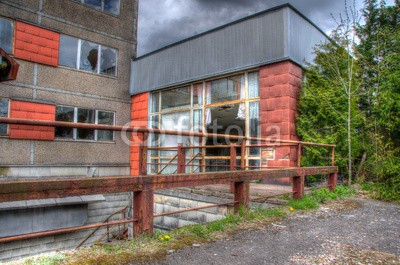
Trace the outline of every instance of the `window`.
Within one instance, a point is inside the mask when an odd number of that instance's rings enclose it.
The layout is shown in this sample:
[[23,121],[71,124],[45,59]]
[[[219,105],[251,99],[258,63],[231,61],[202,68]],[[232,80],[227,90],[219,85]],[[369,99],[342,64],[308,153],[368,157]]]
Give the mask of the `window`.
[[[8,117],[9,109],[9,101],[8,99],[0,98],[0,117]],[[8,124],[0,124],[0,135],[7,135]]]
[[244,99],[245,95],[244,94],[245,87],[244,86],[244,75],[240,75],[231,77],[227,78],[224,78],[207,82],[206,98],[207,104],[237,100]]
[[190,87],[182,87],[184,88],[179,88],[171,90],[164,91],[162,92],[161,105],[162,109],[170,109],[181,108],[190,107],[191,103],[191,91]]
[[117,76],[117,60],[118,54],[117,50],[112,48],[87,41],[64,35],[61,35],[60,40],[59,65],[78,69],[90,72],[112,76]]
[[12,54],[12,44],[14,33],[14,24],[12,20],[4,19],[5,18],[0,18],[0,46],[6,53],[11,54]]
[[[97,110],[81,108],[65,106],[56,106],[56,121],[71,122],[86,123],[90,124],[115,125],[115,113],[106,111]],[[60,127],[55,129],[55,134],[56,138],[71,139],[77,140],[100,141],[114,141],[114,134],[112,131],[100,130],[81,129],[73,128],[66,128]]]
[[72,1],[80,2],[88,6],[97,10],[102,11],[116,15],[119,15],[120,13],[120,0],[74,0]]

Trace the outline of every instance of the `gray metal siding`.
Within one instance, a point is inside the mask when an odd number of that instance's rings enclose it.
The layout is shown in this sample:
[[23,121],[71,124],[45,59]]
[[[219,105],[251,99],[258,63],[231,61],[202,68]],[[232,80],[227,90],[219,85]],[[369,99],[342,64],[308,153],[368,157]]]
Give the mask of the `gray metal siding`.
[[327,40],[326,36],[314,25],[290,6],[284,6],[277,9],[267,11],[189,39],[141,57],[132,62],[130,91],[132,95],[140,93],[178,85],[219,75],[247,69],[289,59],[301,65],[312,61],[313,57],[312,51],[315,45]]
[[232,72],[262,65],[273,61],[277,61],[285,57],[284,42],[285,34],[284,10],[288,8],[284,8],[263,14],[220,29],[149,55],[132,62],[131,90],[131,94],[135,94],[161,88],[180,84],[221,74]]
[[314,58],[313,50],[315,46],[324,42],[328,41],[328,38],[319,30],[296,12],[294,10],[288,9],[289,15],[288,17],[289,21],[289,37],[288,41],[289,45],[289,58],[297,63],[304,66],[306,62],[312,62]]

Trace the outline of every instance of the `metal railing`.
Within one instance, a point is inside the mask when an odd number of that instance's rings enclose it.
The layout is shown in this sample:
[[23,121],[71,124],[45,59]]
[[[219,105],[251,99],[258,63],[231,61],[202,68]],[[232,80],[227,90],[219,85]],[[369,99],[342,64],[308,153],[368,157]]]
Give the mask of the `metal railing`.
[[[99,130],[106,130],[126,132],[134,132],[142,134],[142,139],[147,139],[148,134],[161,134],[203,137],[214,137],[235,140],[243,140],[239,146],[235,144],[216,146],[187,146],[179,145],[171,149],[177,150],[177,155],[167,165],[176,159],[176,174],[167,174],[147,175],[148,158],[147,153],[153,149],[142,143],[134,143],[135,145],[140,144],[139,175],[135,176],[119,176],[82,178],[46,179],[23,181],[0,181],[0,202],[37,199],[58,198],[81,195],[114,193],[121,192],[133,192],[133,215],[130,219],[41,232],[29,234],[0,238],[0,244],[14,241],[46,236],[63,234],[77,231],[129,223],[133,223],[133,230],[135,235],[153,232],[153,218],[167,215],[220,206],[233,205],[236,212],[241,206],[248,207],[251,201],[262,201],[277,196],[290,194],[298,200],[304,193],[304,183],[306,176],[320,174],[328,175],[328,187],[332,190],[336,185],[338,168],[334,166],[334,153],[335,145],[285,140],[274,140],[275,143],[245,144],[245,140],[265,142],[270,140],[263,138],[209,133],[185,132],[132,127],[88,124],[50,121],[46,121],[6,118],[0,118],[0,123],[73,128]],[[192,186],[198,186],[231,183],[235,199],[231,202],[184,209],[172,212],[157,214],[153,214],[154,200],[154,190]],[[297,146],[297,162],[295,167],[281,168],[261,168],[261,170],[247,170],[244,153],[245,148],[279,145]],[[186,173],[186,167],[191,163],[186,161],[185,149],[204,149],[206,148],[228,148],[230,151],[228,171],[214,172]],[[250,181],[254,180],[290,177],[293,183],[292,191],[268,196],[258,196],[252,199],[250,195]],[[300,167],[301,152],[302,146],[315,146],[332,148],[332,165],[319,167]],[[237,148],[241,148],[240,165],[237,165]],[[167,150],[172,148],[157,147],[157,150]],[[202,163],[202,167],[206,164]]]

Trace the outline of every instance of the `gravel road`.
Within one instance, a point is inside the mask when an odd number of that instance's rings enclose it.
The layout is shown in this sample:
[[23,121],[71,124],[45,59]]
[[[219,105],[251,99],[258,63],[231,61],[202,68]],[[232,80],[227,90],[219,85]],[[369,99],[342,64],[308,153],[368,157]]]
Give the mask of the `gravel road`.
[[241,230],[230,238],[199,246],[187,248],[170,254],[163,260],[152,264],[188,265],[193,264],[219,264],[223,265],[230,264],[400,264],[400,205],[375,201],[367,199],[356,198],[325,205],[315,212],[298,213],[278,223],[260,225],[258,230]]

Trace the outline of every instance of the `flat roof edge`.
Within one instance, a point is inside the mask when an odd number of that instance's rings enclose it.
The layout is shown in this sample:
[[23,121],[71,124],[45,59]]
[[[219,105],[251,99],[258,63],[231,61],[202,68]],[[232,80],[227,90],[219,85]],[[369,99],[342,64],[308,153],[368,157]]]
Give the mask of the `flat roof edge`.
[[299,15],[319,31],[326,37],[330,40],[330,38],[326,33],[307,17],[295,7],[289,3],[284,3],[286,4],[279,5],[253,14],[245,17],[243,17],[228,23],[217,27],[187,38],[181,40],[170,44],[150,52],[135,58],[133,62],[137,61],[162,51],[186,42],[200,37],[227,27],[241,22],[261,15],[274,11],[288,7]]

